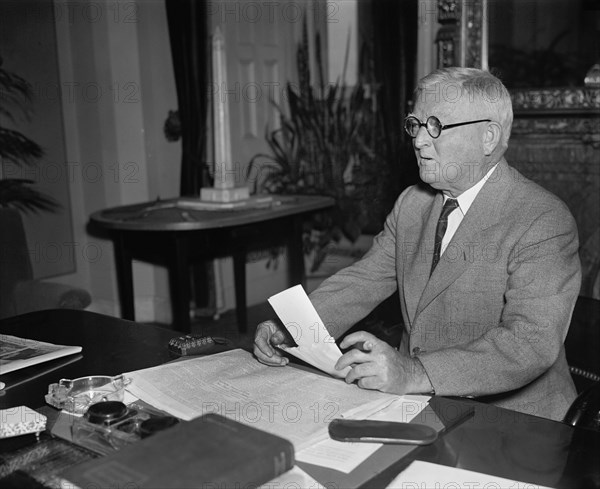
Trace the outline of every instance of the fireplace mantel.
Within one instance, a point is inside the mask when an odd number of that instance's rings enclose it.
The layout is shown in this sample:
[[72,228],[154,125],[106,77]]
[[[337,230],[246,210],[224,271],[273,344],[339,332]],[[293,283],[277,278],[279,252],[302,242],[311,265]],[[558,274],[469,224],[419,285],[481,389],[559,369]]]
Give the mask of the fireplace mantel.
[[583,273],[581,295],[600,299],[600,89],[591,87],[573,88],[560,88],[511,90],[515,117],[509,146],[506,157],[510,164],[530,178],[560,197],[568,205],[578,224],[580,243],[580,255]]
[[[580,241],[580,255],[583,273],[581,295],[600,299],[600,86],[585,86],[582,79],[582,86],[509,89],[513,101],[514,121],[506,157],[509,163],[530,178],[560,197],[569,207],[577,222]],[[438,0],[438,21],[440,25],[436,40],[439,67],[452,66],[464,66],[488,69],[489,0]],[[594,65],[586,77],[595,69]]]

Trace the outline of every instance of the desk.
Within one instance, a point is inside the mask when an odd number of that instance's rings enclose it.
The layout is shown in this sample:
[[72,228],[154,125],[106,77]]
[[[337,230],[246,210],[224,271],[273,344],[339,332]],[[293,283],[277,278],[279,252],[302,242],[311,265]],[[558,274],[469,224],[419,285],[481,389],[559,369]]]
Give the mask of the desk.
[[[474,415],[441,436],[434,444],[414,450],[405,458],[392,465],[369,482],[365,487],[384,487],[394,476],[415,459],[472,470],[531,483],[563,488],[600,487],[600,433],[576,428],[560,423],[467,400],[434,397],[431,403],[433,408],[450,416],[467,403],[474,407]],[[0,333],[25,336],[34,339],[82,345],[83,359],[32,380],[26,380],[34,371],[28,369],[5,376],[8,387],[0,398],[1,406],[5,408],[22,404],[35,408],[43,406],[47,385],[63,377],[72,378],[92,374],[115,374],[159,364],[170,359],[165,344],[174,333],[151,325],[141,325],[84,311],[53,310],[31,313],[20,317],[0,320]],[[0,455],[14,449],[14,440],[0,440]],[[9,387],[19,375],[24,383],[13,388]],[[28,439],[20,443],[35,443],[31,434]]]
[[285,245],[288,251],[290,285],[305,284],[304,260],[302,246],[302,224],[309,214],[334,206],[334,200],[328,197],[312,196],[273,196],[273,205],[262,208],[230,210],[197,210],[176,206],[177,199],[118,207],[95,212],[90,219],[92,223],[109,231],[114,244],[117,276],[122,317],[135,321],[132,263],[134,259],[165,265],[168,269],[174,328],[182,332],[190,332],[190,264],[196,261],[225,256],[233,256],[237,322],[241,332],[246,329],[246,285],[245,268],[247,251]]
[[6,388],[0,392],[0,409],[21,405],[37,408],[44,405],[44,397],[50,383],[56,382],[61,378],[73,379],[89,375],[116,375],[124,372],[153,366],[164,363],[172,359],[167,348],[168,341],[178,334],[171,330],[103,315],[83,310],[58,309],[39,311],[0,320],[0,333],[59,344],[82,346],[82,354],[61,358],[7,374],[2,376],[2,381],[6,383]]

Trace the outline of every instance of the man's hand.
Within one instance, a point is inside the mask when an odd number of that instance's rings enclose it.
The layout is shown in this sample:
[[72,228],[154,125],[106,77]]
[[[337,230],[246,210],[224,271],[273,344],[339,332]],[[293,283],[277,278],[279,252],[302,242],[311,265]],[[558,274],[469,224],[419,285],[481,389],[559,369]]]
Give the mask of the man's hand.
[[341,370],[349,366],[352,367],[345,380],[348,384],[357,381],[358,386],[365,389],[372,389],[395,394],[420,394],[432,392],[432,386],[422,365],[418,359],[408,357],[373,335],[364,331],[360,331],[349,335],[341,342],[340,347],[344,349],[354,346],[356,347],[344,354],[337,362],[335,368]]
[[289,361],[286,357],[282,356],[275,347],[284,344],[285,340],[285,335],[278,325],[274,321],[268,320],[259,324],[256,330],[254,342],[254,354],[261,363],[272,366],[285,366]]

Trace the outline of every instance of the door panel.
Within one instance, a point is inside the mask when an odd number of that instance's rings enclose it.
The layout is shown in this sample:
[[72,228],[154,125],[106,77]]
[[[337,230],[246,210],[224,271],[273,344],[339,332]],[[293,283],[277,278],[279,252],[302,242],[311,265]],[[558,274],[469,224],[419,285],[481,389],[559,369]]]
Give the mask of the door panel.
[[[296,77],[294,68],[296,41],[299,37],[302,19],[297,15],[291,16],[287,7],[290,2],[280,2],[271,4],[235,2],[220,2],[221,7],[214,9],[211,21],[212,29],[219,25],[224,34],[227,57],[227,93],[218,94],[227,98],[229,105],[233,166],[236,172],[236,185],[244,185],[247,165],[255,154],[269,152],[265,140],[265,131],[267,127],[271,130],[278,126],[278,113],[271,101],[281,103],[287,81],[293,81]],[[254,182],[248,182],[252,190]]]

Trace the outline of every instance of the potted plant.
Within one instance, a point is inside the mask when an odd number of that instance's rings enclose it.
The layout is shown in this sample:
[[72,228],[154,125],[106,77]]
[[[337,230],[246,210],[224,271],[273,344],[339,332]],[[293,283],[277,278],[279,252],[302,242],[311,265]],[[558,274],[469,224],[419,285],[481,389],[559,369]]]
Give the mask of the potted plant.
[[[249,163],[248,175],[256,165],[260,165],[262,180],[255,183],[256,189],[270,193],[327,195],[335,199],[334,211],[317,214],[305,230],[305,251],[314,253],[311,271],[316,270],[326,255],[328,246],[344,237],[353,242],[359,237],[369,220],[369,205],[381,196],[389,176],[389,165],[381,153],[385,145],[377,101],[377,87],[369,77],[370,71],[364,69],[355,86],[347,86],[343,77],[334,83],[325,83],[320,53],[320,36],[316,35],[318,81],[315,87],[310,84],[311,73],[308,61],[308,48],[305,35],[297,50],[298,85],[286,84],[286,107],[275,104],[279,112],[280,126],[273,130],[267,128],[265,138],[271,153],[256,154]],[[364,45],[361,60],[369,59]]]
[[6,127],[2,124],[2,119],[16,123],[19,117],[29,119],[31,115],[30,106],[32,95],[31,85],[21,77],[3,68],[3,61],[0,56],[0,207],[10,207],[23,212],[54,211],[60,206],[52,197],[46,195],[35,188],[33,180],[18,178],[4,178],[3,171],[4,161],[19,167],[35,165],[44,153],[40,146],[17,130]]

